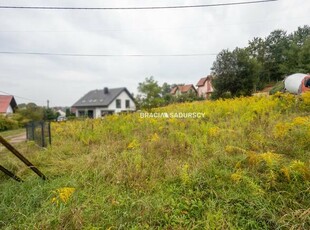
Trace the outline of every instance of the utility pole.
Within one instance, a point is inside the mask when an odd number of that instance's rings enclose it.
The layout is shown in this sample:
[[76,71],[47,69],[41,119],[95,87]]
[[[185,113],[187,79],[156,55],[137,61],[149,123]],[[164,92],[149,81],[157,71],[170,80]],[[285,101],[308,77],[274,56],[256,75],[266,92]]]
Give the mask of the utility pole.
[[49,108],[49,100],[47,100],[47,108]]

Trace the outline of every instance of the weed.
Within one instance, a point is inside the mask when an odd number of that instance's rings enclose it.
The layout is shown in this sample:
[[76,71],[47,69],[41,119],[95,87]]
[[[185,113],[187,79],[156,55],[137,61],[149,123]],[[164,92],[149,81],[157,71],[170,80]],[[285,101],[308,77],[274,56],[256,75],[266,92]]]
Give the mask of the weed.
[[1,165],[9,169],[26,181],[22,183],[16,183],[4,175],[0,176],[0,228],[7,229],[310,229],[309,211],[310,203],[309,182],[310,134],[309,93],[299,96],[278,93],[267,97],[247,97],[232,99],[176,104],[151,110],[158,113],[195,112],[205,113],[205,117],[200,119],[154,118],[140,118],[138,113],[108,116],[103,119],[91,119],[70,121],[63,123],[52,123],[53,145],[42,151],[30,142],[18,145],[18,149],[35,165],[48,176],[49,180],[43,182],[11,154],[2,148],[0,156]]

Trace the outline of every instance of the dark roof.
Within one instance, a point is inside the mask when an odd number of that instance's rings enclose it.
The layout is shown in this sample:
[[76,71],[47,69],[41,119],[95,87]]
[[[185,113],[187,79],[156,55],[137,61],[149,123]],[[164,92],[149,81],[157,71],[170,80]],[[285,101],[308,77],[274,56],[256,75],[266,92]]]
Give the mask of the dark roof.
[[211,80],[211,75],[207,75],[209,76],[200,79],[196,85],[197,86],[203,86],[208,79],[209,77]]
[[8,95],[0,95],[0,113],[6,113],[6,112],[10,104],[14,112],[17,105],[17,104],[14,98],[14,96]]
[[108,107],[114,99],[124,91],[125,91],[132,100],[134,100],[134,99],[127,89],[124,87],[121,88],[118,88],[108,89],[108,94],[107,92],[106,94],[104,89],[97,90],[93,90],[89,92],[77,101],[72,107],[91,107],[89,106],[96,107]]

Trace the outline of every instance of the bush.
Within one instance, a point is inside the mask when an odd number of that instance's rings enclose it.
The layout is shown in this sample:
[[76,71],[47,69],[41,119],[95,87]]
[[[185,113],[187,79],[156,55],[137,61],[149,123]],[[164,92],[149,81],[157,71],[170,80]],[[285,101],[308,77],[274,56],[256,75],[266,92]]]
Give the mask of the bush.
[[285,82],[281,81],[279,82],[270,90],[269,94],[272,95],[276,93],[277,92],[284,92],[284,83]]
[[2,116],[0,116],[0,131],[4,131],[8,130],[17,129],[18,127],[18,123],[15,121],[9,118]]
[[227,91],[227,92],[220,93],[219,91],[215,90],[211,95],[211,100],[216,100],[220,98],[225,99],[229,99],[233,97],[231,93]]

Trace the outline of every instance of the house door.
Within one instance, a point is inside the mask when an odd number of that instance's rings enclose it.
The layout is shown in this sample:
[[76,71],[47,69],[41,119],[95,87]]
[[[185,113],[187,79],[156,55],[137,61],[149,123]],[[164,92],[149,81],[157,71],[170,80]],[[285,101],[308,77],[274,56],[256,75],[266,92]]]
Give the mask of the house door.
[[92,110],[88,110],[87,115],[89,118],[94,118],[94,111]]

